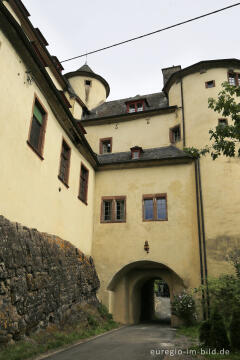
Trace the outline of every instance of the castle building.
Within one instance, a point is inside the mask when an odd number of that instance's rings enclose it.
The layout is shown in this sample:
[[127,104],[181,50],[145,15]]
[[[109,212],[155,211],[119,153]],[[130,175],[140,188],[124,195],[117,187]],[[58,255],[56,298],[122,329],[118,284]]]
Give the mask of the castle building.
[[240,165],[238,158],[220,158],[214,162],[209,155],[197,160],[182,150],[186,147],[201,147],[209,143],[209,129],[231,122],[208,108],[208,97],[216,97],[224,80],[240,86],[240,59],[204,60],[183,69],[179,66],[162,69],[164,84],[162,92],[107,102],[110,90],[109,83],[85,64],[75,71],[62,75],[63,68],[57,58],[49,54],[46,40],[38,28],[34,28],[29,19],[29,13],[20,0],[2,0],[0,4],[0,80],[1,104],[0,161],[1,165],[0,188],[0,213],[7,218],[27,226],[62,237],[87,254],[93,257],[101,283],[99,298],[114,315],[115,320],[124,323],[135,323],[140,321],[142,292],[153,279],[163,279],[168,285],[171,297],[185,288],[193,288],[205,283],[207,278],[232,270],[225,257],[229,250],[240,246],[240,225],[238,217],[240,209],[239,193]]

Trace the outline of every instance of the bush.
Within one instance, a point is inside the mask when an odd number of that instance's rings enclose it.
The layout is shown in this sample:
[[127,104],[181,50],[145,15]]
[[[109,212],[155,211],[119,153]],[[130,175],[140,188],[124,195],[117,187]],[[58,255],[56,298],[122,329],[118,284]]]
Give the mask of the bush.
[[210,338],[211,324],[210,320],[205,320],[207,321],[202,322],[199,329],[199,339],[201,343],[202,344],[207,347],[211,345],[210,342]]
[[209,344],[212,348],[221,349],[228,349],[230,348],[230,344],[228,338],[224,322],[222,317],[217,309],[215,308],[210,319],[210,327],[211,325],[210,332],[210,339]]
[[240,350],[240,310],[238,309],[236,309],[233,311],[232,318],[229,329],[230,338],[231,346],[233,350]]
[[188,325],[192,324],[195,320],[196,319],[195,302],[192,295],[186,291],[183,291],[181,294],[175,295],[173,300],[171,303],[172,314],[175,315],[183,320]]
[[110,321],[113,320],[112,314],[109,313],[107,307],[101,303],[100,303],[98,307],[98,310],[102,318]]

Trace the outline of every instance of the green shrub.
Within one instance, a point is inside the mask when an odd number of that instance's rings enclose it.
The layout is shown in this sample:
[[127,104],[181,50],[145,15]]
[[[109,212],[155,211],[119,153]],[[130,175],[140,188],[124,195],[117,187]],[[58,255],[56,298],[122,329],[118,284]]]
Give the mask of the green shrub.
[[88,314],[87,320],[88,318],[88,323],[90,326],[95,328],[96,327],[100,324],[99,323],[95,318],[95,317],[90,314]]
[[171,306],[172,314],[175,315],[181,319],[188,325],[192,324],[196,319],[196,313],[195,302],[191,293],[184,291],[178,295],[174,295],[174,298],[172,302],[171,301]]
[[230,348],[230,344],[228,338],[224,322],[222,317],[218,310],[218,309],[215,308],[210,319],[210,327],[211,325],[210,332],[210,339],[209,344],[212,348],[221,349],[228,349]]
[[211,345],[210,342],[210,338],[211,324],[210,320],[206,320],[201,323],[199,330],[199,337],[200,343],[207,347]]
[[231,346],[233,350],[240,350],[240,311],[239,309],[235,309],[233,312],[232,317],[231,324],[230,322],[229,330]]
[[103,319],[106,319],[110,321],[113,320],[112,314],[109,313],[107,307],[101,303],[100,303],[98,307],[98,310],[100,314]]

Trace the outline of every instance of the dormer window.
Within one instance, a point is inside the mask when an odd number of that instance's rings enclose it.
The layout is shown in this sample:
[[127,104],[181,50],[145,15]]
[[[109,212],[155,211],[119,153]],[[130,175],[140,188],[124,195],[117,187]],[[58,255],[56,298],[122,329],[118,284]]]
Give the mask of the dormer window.
[[144,150],[140,147],[138,146],[134,146],[136,147],[133,147],[129,150],[131,150],[131,158],[134,160],[139,159],[141,154],[143,151]]
[[139,101],[135,101],[133,102],[127,103],[127,111],[128,113],[132,113],[144,111],[144,100],[137,100]]

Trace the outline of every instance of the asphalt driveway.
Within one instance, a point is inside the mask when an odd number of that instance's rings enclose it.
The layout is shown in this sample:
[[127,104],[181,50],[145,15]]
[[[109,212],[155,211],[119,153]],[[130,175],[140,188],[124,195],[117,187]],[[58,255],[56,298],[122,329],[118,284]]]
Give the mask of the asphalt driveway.
[[124,327],[69,348],[69,349],[62,351],[45,358],[47,360],[132,360],[165,359],[169,358],[174,359],[173,354],[170,357],[170,350],[178,355],[177,358],[180,360],[190,357],[181,356],[178,349],[183,348],[187,349],[187,342],[186,338],[182,338],[176,337],[176,331],[170,327],[157,324],[141,324],[137,325]]

